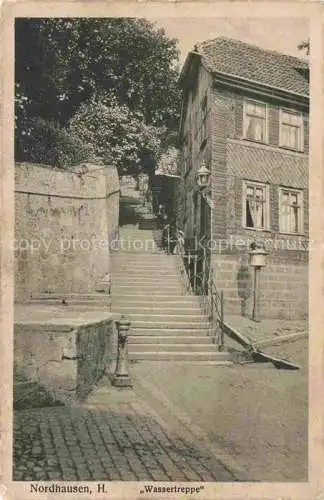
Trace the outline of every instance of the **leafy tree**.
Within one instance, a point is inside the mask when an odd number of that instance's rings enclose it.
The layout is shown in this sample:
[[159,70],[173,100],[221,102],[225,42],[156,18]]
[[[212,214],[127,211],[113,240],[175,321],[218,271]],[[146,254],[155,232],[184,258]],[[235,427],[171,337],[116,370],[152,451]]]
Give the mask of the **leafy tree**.
[[160,128],[164,126],[164,141],[168,141],[178,125],[180,98],[177,82],[178,74],[178,53],[176,40],[172,40],[166,37],[164,30],[155,28],[154,24],[144,19],[118,18],[46,18],[36,19],[21,18],[16,20],[15,70],[16,86],[16,151],[24,151],[26,137],[33,136],[30,119],[36,117],[66,125],[82,104],[105,93],[114,96],[122,106],[127,106],[131,112],[140,112],[143,120],[146,124]]
[[23,140],[16,141],[16,147],[15,156],[17,161],[29,161],[35,163],[42,163],[63,168],[68,168],[81,162],[86,160],[90,160],[95,158],[92,147],[83,143],[81,139],[74,133],[63,128],[57,123],[39,118],[32,117],[25,122],[25,129],[21,131]]
[[85,144],[92,148],[92,155],[101,158],[104,163],[116,166],[120,175],[125,174],[136,174],[139,170],[143,170],[150,174],[154,171],[154,166],[159,156],[162,130],[150,125],[146,125],[141,112],[132,112],[127,106],[118,104],[117,99],[111,96],[106,96],[99,99],[92,98],[89,102],[81,104],[78,111],[70,121],[69,128],[73,136],[77,136]]

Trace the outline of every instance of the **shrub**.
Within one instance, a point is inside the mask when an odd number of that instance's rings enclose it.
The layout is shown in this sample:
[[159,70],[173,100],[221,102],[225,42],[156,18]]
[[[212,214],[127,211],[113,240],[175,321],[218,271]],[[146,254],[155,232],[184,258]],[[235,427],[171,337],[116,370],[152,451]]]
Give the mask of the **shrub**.
[[103,158],[104,163],[116,166],[120,175],[125,174],[135,175],[142,170],[154,172],[154,168],[160,151],[160,142],[161,129],[146,124],[143,115],[139,113],[131,112],[127,106],[118,104],[115,99],[110,96],[107,98],[93,99],[87,103],[82,104],[70,123],[70,132],[81,139],[83,143],[91,145],[93,153],[97,156]]
[[84,145],[81,139],[70,131],[63,128],[54,122],[50,122],[40,118],[35,118],[29,120],[24,123],[24,127],[16,131],[16,146],[15,157],[16,161],[29,161],[35,163],[40,163],[66,169],[75,165],[83,161],[89,160],[93,157],[91,147]]

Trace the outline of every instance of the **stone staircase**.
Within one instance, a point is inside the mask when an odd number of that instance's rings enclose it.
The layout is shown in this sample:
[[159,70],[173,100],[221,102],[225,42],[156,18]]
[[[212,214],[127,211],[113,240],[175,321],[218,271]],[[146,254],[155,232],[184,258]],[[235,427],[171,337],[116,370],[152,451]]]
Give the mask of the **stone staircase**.
[[201,311],[198,297],[187,293],[184,289],[177,265],[178,255],[168,255],[159,248],[160,238],[159,231],[139,229],[140,225],[127,225],[120,228],[120,246],[119,250],[112,252],[111,285],[112,311],[126,314],[131,322],[129,341],[129,360],[166,361],[191,361],[218,364],[226,364],[231,361],[228,352],[218,352],[211,336],[210,323]]

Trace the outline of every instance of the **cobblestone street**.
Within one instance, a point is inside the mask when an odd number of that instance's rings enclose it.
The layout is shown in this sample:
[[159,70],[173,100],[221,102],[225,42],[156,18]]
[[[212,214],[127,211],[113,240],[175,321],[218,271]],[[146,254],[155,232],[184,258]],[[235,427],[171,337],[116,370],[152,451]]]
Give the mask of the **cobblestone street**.
[[133,390],[119,390],[111,387],[108,379],[104,379],[83,406],[70,408],[54,407],[16,411],[14,422],[14,480],[19,481],[46,480],[117,480],[134,481],[139,480],[174,481],[235,481],[234,476],[208,451],[188,434],[187,437],[181,436],[164,423],[145,402]]

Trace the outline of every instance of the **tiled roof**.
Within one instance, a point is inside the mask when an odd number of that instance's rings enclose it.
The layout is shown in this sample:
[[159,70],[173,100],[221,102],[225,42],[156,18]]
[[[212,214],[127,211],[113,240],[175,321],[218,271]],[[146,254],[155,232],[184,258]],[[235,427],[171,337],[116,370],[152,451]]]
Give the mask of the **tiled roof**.
[[303,95],[309,95],[308,68],[308,62],[302,59],[277,52],[263,49],[240,41],[223,37],[204,42],[196,46],[196,51],[201,53],[210,71],[216,71],[255,81],[256,82],[284,90]]

